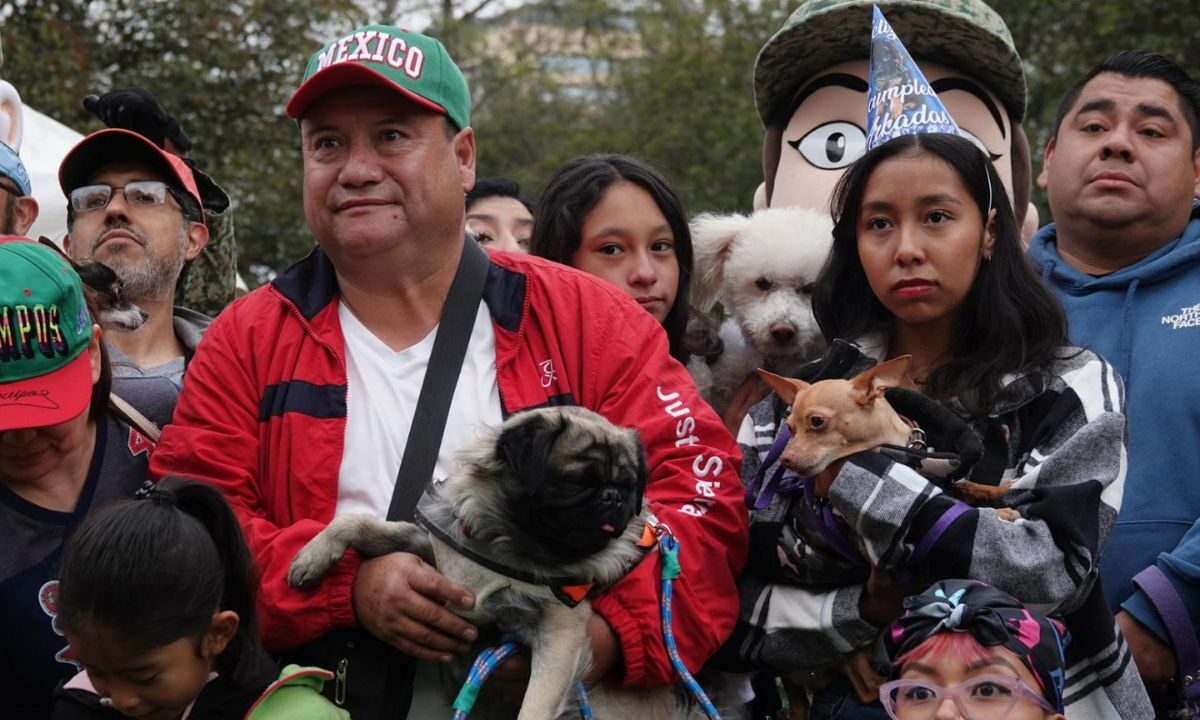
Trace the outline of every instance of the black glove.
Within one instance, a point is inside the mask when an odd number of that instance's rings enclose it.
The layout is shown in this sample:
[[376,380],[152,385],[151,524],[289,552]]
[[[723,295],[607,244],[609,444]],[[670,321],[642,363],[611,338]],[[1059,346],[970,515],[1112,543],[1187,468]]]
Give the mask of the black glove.
[[982,439],[964,420],[939,402],[917,391],[899,387],[886,389],[884,396],[898,414],[917,423],[925,435],[926,447],[890,448],[889,456],[914,468],[928,479],[943,487],[966,476],[982,457],[984,450]]
[[111,128],[119,128],[133,131],[149,139],[163,149],[168,138],[183,152],[188,152],[192,147],[192,141],[176,121],[149,92],[141,88],[131,88],[111,91],[101,96],[89,95],[83,99],[83,107]]

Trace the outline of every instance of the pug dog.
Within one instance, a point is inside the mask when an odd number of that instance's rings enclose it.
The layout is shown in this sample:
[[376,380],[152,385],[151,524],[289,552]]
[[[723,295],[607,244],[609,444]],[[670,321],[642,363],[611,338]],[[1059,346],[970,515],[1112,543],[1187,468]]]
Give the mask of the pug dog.
[[[530,648],[532,665],[529,684],[516,717],[520,720],[551,720],[573,716],[575,686],[592,660],[587,625],[592,612],[587,598],[621,579],[654,543],[645,541],[647,518],[641,503],[648,471],[637,431],[616,427],[596,413],[576,406],[529,410],[513,415],[496,430],[457,454],[459,472],[429,488],[416,509],[416,523],[386,522],[362,515],[338,516],[297,554],[287,577],[292,587],[312,588],[351,546],[368,558],[398,551],[414,553],[437,567],[447,578],[470,589],[477,596],[474,610],[457,612],[476,625],[497,627]],[[630,689],[599,686],[589,696],[596,717],[691,718],[686,701],[671,688]],[[513,717],[512,709],[480,705],[477,716]]]

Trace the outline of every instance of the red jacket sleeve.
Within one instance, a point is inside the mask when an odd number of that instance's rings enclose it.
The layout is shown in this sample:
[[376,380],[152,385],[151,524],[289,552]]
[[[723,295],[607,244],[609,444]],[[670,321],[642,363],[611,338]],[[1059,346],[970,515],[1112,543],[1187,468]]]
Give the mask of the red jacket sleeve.
[[[596,373],[596,407],[588,397],[584,402],[618,425],[636,428],[646,449],[650,473],[645,494],[650,510],[677,536],[682,574],[674,583],[673,629],[680,656],[690,671],[697,671],[731,634],[737,617],[739,600],[734,578],[745,562],[748,543],[748,517],[742,498],[739,449],[716,414],[700,397],[686,369],[669,355],[666,336],[650,315],[631,302],[617,305],[607,331],[596,332],[585,352]],[[664,645],[660,616],[661,560],[654,551],[623,579],[595,600],[594,609],[612,626],[620,641],[624,664],[623,684],[646,686],[669,684],[676,679]]]
[[334,509],[314,508],[306,518],[291,518],[285,503],[291,495],[291,487],[274,487],[273,483],[287,483],[291,474],[280,448],[264,446],[259,416],[265,380],[260,378],[257,364],[263,353],[254,337],[271,329],[270,323],[250,317],[255,310],[261,312],[263,304],[248,300],[225,310],[207,332],[189,366],[172,423],[166,426],[150,465],[153,477],[173,475],[205,481],[221,489],[239,520],[259,572],[258,619],[265,646],[272,652],[288,651],[335,628],[356,624],[351,598],[354,577],[361,559],[351,550],[316,589],[300,592],[287,585],[286,577],[291,561],[303,546],[325,527]]

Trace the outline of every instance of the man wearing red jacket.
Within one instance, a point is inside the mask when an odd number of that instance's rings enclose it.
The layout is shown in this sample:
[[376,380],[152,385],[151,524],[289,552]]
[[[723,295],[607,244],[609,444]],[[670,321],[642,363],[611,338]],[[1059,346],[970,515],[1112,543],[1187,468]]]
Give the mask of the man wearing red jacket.
[[[466,82],[438,40],[376,24],[353,31],[316,53],[286,111],[301,127],[306,218],[319,247],[271,283],[236,302],[217,318],[197,351],[176,412],[153,458],[152,472],[202,478],[224,489],[238,514],[262,578],[259,622],[268,649],[335,666],[340,678],[328,687],[356,719],[405,716],[413,687],[410,717],[434,717],[440,698],[427,673],[475,640],[477,630],[446,608],[473,604],[470,594],[415,557],[401,552],[367,560],[350,551],[313,592],[289,588],[285,578],[293,556],[337,514],[357,511],[385,517],[411,426],[429,421],[413,415],[443,310],[461,260],[475,247],[464,244],[464,194],[475,180],[475,147]],[[738,612],[734,576],[744,562],[747,538],[736,446],[668,350],[666,337],[652,317],[616,289],[597,279],[533,257],[492,254],[438,454],[434,478],[449,474],[456,449],[516,411],[550,405],[579,404],[638,431],[647,451],[649,508],[680,538],[683,574],[676,584],[673,625],[681,657],[693,672],[729,635]],[[661,562],[654,552],[593,602],[591,679],[645,687],[675,679],[662,639],[658,590]],[[369,678],[380,671],[394,704],[380,708]],[[385,648],[383,655],[364,655],[364,639]],[[431,478],[411,477],[399,482],[426,484]]]

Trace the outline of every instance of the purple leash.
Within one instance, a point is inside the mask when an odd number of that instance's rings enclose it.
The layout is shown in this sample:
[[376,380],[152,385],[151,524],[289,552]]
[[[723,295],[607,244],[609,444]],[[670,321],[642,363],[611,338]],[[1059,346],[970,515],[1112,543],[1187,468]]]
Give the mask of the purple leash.
[[804,487],[805,479],[779,465],[768,480],[765,475],[769,468],[777,463],[792,436],[790,428],[784,425],[751,482],[746,488],[745,501],[746,506],[755,510],[762,510],[769,506],[775,495],[782,493],[787,494],[793,493]]
[[1178,671],[1190,717],[1194,720],[1200,717],[1200,647],[1197,642],[1196,633],[1188,612],[1171,583],[1157,566],[1151,565],[1133,577],[1133,583],[1145,592],[1166,628],[1177,659]]

